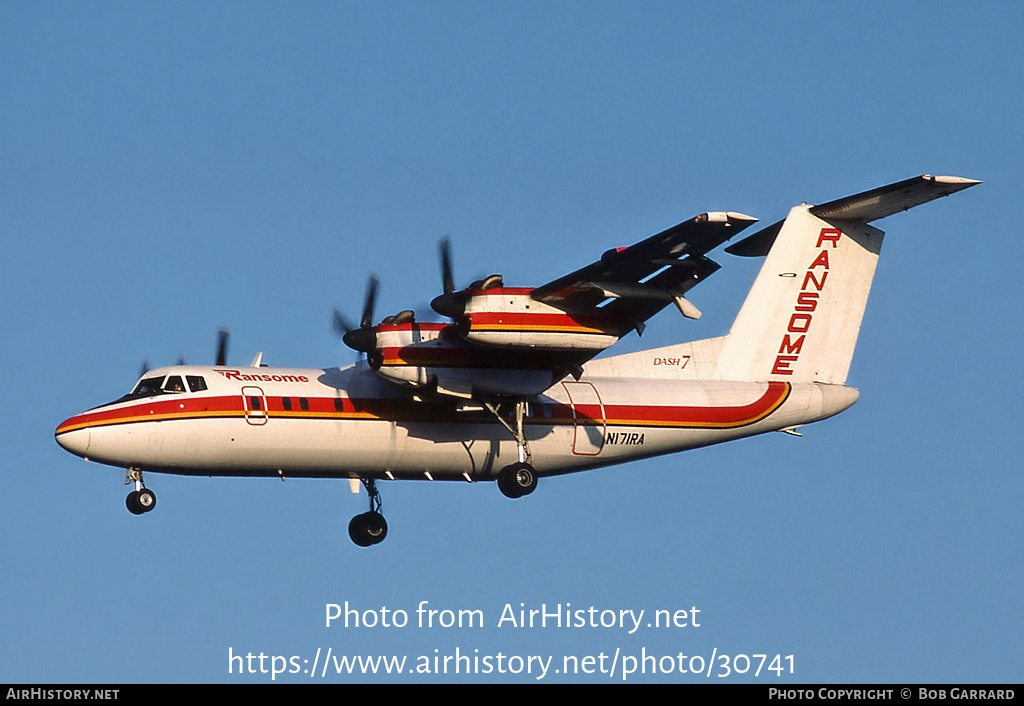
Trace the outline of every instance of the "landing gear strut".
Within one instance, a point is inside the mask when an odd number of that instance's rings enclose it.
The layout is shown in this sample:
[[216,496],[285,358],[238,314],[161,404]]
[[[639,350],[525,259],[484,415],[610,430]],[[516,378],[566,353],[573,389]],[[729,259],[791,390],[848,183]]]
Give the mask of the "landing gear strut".
[[357,515],[349,522],[349,536],[355,544],[362,547],[372,546],[383,541],[387,534],[387,522],[380,512],[381,504],[380,494],[373,478],[359,479],[367,491],[370,501],[370,508],[368,512]]
[[139,515],[150,511],[154,509],[156,504],[156,498],[155,493],[144,486],[141,469],[129,468],[126,475],[125,484],[134,483],[136,489],[129,493],[126,499],[126,504],[127,508],[132,514]]
[[537,472],[530,462],[532,458],[523,429],[523,425],[527,401],[519,398],[516,402],[515,411],[515,428],[500,414],[499,406],[485,403],[486,408],[513,434],[517,443],[518,461],[505,467],[500,470],[496,479],[499,489],[506,497],[517,498],[530,494],[535,490],[537,483]]

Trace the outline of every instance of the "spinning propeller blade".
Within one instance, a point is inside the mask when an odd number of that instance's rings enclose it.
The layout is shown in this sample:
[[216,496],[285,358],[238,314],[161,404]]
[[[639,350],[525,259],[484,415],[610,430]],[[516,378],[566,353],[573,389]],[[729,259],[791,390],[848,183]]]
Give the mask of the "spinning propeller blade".
[[462,314],[465,308],[465,301],[464,297],[455,292],[450,241],[446,235],[439,243],[439,251],[441,264],[443,293],[432,300],[430,304],[431,308],[437,313],[450,318],[454,318]]
[[372,327],[373,311],[375,304],[376,297],[379,286],[379,278],[375,275],[371,274],[367,290],[363,312],[360,324],[360,328],[366,329]]
[[360,352],[369,353],[376,349],[376,334],[373,328],[373,315],[377,293],[380,282],[376,275],[371,275],[368,285],[360,324],[358,328],[351,326],[343,316],[335,309],[332,313],[332,326],[336,332],[342,334],[343,341],[349,347]]
[[336,308],[332,310],[332,329],[341,336],[355,329],[343,316]]
[[439,243],[440,257],[441,261],[443,290],[444,294],[451,294],[455,289],[452,267],[450,241],[447,235]]
[[216,360],[215,365],[220,366],[225,366],[226,364],[229,333],[228,329],[221,327],[218,333]]
[[[227,328],[221,327],[218,333],[215,366],[226,366],[229,332]],[[150,366],[147,359],[142,359],[138,373],[140,379],[146,375],[150,370]],[[179,367],[187,364],[183,355],[180,355],[176,363]]]

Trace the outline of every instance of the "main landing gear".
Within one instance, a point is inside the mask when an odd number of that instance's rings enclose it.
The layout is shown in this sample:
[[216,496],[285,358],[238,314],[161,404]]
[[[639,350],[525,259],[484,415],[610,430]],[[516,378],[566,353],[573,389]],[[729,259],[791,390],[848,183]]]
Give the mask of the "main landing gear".
[[500,490],[507,498],[518,498],[532,493],[537,484],[537,475],[533,466],[525,462],[518,462],[502,468],[497,478],[497,484]]
[[530,462],[532,458],[524,432],[523,425],[527,401],[519,398],[516,402],[515,411],[515,428],[501,415],[499,406],[485,402],[486,407],[513,435],[517,441],[518,461],[503,468],[499,471],[496,481],[500,491],[507,497],[515,499],[532,493],[536,488],[538,477],[535,469]]
[[136,489],[129,493],[126,499],[126,504],[127,508],[132,514],[141,515],[154,509],[156,504],[156,497],[154,492],[145,488],[141,471],[133,468],[129,468],[126,475],[125,484],[134,483]]
[[373,478],[359,479],[367,491],[370,501],[370,508],[368,512],[357,515],[349,522],[349,536],[355,544],[362,547],[368,547],[379,543],[384,540],[387,534],[387,522],[380,512],[381,504],[380,494]]

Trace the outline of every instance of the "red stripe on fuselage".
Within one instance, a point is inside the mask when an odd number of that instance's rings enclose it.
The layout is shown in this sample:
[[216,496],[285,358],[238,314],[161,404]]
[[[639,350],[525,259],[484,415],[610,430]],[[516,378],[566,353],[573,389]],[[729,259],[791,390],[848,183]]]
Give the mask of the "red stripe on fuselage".
[[759,398],[747,404],[720,406],[662,406],[640,405],[604,405],[605,419],[600,421],[600,405],[594,404],[575,405],[577,417],[584,417],[586,424],[604,423],[608,426],[698,428],[734,428],[755,423],[765,418],[784,403],[792,390],[788,382],[769,382],[765,391]]
[[[582,424],[602,422],[609,426],[663,427],[676,428],[733,428],[754,423],[765,418],[784,403],[790,392],[789,382],[769,382],[763,394],[748,404],[716,406],[631,405],[605,404],[603,421],[599,405],[577,405],[575,419]],[[406,399],[267,396],[267,409],[259,412],[271,419],[360,419],[402,422],[471,423],[497,423],[487,412],[451,412],[445,407]],[[170,399],[147,400],[125,406],[104,406],[68,419],[57,428],[55,435],[82,429],[158,421],[198,421],[211,418],[243,418],[246,413],[241,394],[201,397],[175,396]],[[575,423],[572,408],[562,403],[545,402],[530,405],[531,413],[526,421],[531,424],[561,425]],[[292,410],[285,409],[284,399],[290,399]],[[303,408],[302,400],[306,401],[308,409]]]

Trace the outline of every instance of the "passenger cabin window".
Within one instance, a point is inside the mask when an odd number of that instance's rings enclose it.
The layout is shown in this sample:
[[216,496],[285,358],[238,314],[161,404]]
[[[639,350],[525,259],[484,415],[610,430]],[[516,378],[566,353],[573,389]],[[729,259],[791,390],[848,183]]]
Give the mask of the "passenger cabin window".
[[187,375],[186,379],[190,391],[194,393],[205,391],[208,389],[205,379],[201,376],[195,376]]

